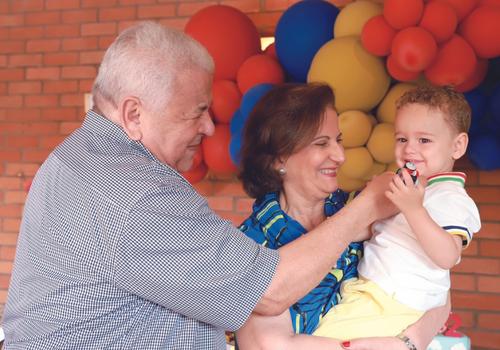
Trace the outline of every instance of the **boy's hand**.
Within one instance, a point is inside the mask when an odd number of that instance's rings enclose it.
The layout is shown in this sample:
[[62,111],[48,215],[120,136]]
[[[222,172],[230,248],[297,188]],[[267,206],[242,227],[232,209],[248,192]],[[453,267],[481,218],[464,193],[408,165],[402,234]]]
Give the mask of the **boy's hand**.
[[417,185],[415,185],[409,173],[404,170],[401,174],[402,178],[398,175],[394,175],[392,181],[389,185],[389,189],[385,193],[386,197],[404,214],[423,208],[423,200],[425,188],[427,182],[425,178],[421,177],[418,180]]

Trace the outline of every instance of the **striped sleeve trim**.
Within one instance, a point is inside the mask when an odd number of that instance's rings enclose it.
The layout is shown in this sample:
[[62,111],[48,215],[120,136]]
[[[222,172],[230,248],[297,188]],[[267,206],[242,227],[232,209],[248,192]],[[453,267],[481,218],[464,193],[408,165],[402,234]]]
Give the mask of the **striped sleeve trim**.
[[460,226],[446,226],[442,228],[449,233],[453,235],[457,235],[462,236],[462,244],[464,247],[468,246],[468,245],[472,238],[472,235],[468,229],[464,227]]

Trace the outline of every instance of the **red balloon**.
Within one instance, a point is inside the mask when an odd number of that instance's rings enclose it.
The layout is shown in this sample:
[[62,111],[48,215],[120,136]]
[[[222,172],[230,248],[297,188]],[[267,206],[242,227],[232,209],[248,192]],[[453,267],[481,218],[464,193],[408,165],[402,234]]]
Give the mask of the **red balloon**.
[[202,140],[203,157],[206,164],[210,170],[216,173],[234,173],[237,169],[232,162],[229,151],[230,140],[231,136],[229,126],[228,124],[216,124],[214,133],[212,136],[206,137]]
[[466,92],[471,90],[479,86],[484,79],[487,73],[488,69],[488,59],[478,59],[475,70],[472,74],[466,81],[461,84],[456,86],[455,89],[460,92]]
[[242,94],[245,94],[247,90],[256,85],[264,83],[276,84],[280,84],[284,82],[284,72],[278,61],[267,55],[259,54],[261,55],[255,55],[247,59],[240,67],[237,74],[237,83]]
[[361,39],[364,48],[370,53],[377,56],[386,56],[390,54],[393,39],[396,34],[396,30],[388,24],[383,15],[379,15],[373,17],[366,22],[362,30]]
[[436,56],[437,50],[437,45],[432,35],[424,29],[419,27],[409,27],[398,32],[394,38],[392,44],[392,55],[397,64],[405,70],[412,72],[419,72],[425,69],[429,66]]
[[474,49],[475,53],[482,58],[494,58],[500,55],[500,6],[482,6],[475,9],[462,23],[459,30],[461,34]]
[[406,70],[399,65],[393,57],[391,54],[387,59],[386,63],[387,69],[390,75],[395,79],[399,81],[405,82],[408,81],[412,81],[418,78],[420,74],[420,72],[411,72]]
[[458,22],[462,21],[477,5],[478,4],[478,0],[438,0],[448,3],[454,10],[457,16]]
[[454,9],[448,3],[439,1],[429,2],[425,7],[422,18],[420,22],[419,26],[430,32],[434,37],[437,43],[441,43],[449,39],[454,33],[456,29],[458,21],[457,20],[457,16]]
[[427,80],[435,85],[441,86],[446,85],[453,85],[455,86],[463,83],[472,75],[476,67],[477,59],[473,49],[463,38],[455,34],[452,38],[441,46],[438,51],[436,58],[429,68],[425,72],[425,76]]
[[186,180],[192,184],[194,184],[204,179],[208,171],[208,169],[206,165],[202,162],[198,166],[193,168],[188,171],[182,173],[182,174]]
[[388,23],[393,27],[397,29],[402,29],[408,27],[415,26],[419,22],[423,12],[424,6],[423,0],[385,0],[384,4],[383,15]]
[[489,6],[500,6],[500,0],[479,0],[478,6],[488,5]]
[[218,80],[213,83],[212,94],[213,99],[211,107],[215,120],[221,123],[229,123],[235,111],[239,108],[242,96],[235,82],[228,80]]
[[275,59],[276,60],[278,60],[278,57],[276,51],[275,43],[274,42],[269,45],[268,45],[264,51],[264,54],[268,55]]
[[249,57],[260,52],[260,38],[256,27],[249,17],[239,10],[230,6],[220,5],[214,5],[202,9],[191,17],[187,23],[184,31],[204,45],[212,56],[215,63],[215,80],[224,79],[235,80],[238,69],[245,60]]

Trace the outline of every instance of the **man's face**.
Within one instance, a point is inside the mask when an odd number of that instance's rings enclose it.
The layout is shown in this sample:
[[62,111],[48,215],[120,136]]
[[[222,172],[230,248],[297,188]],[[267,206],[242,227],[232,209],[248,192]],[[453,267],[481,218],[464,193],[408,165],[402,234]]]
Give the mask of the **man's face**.
[[209,108],[211,101],[212,75],[202,70],[186,71],[179,75],[178,80],[173,88],[173,95],[165,111],[159,114],[148,113],[141,118],[142,144],[162,162],[181,172],[189,170],[193,162],[193,158],[200,146],[204,136],[211,136],[214,132],[214,125],[209,114]]

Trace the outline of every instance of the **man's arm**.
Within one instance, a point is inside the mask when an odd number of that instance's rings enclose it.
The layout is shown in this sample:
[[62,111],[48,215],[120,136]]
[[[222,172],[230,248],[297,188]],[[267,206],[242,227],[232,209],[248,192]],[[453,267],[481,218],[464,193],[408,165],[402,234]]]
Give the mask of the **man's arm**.
[[324,277],[350,242],[354,239],[359,232],[366,229],[373,221],[390,216],[396,213],[396,209],[384,194],[392,177],[390,173],[381,175],[370,182],[363,192],[358,196],[347,206],[307,234],[279,249],[280,260],[274,276],[268,288],[254,310],[255,313],[265,315],[279,315],[297,300],[317,285]]

